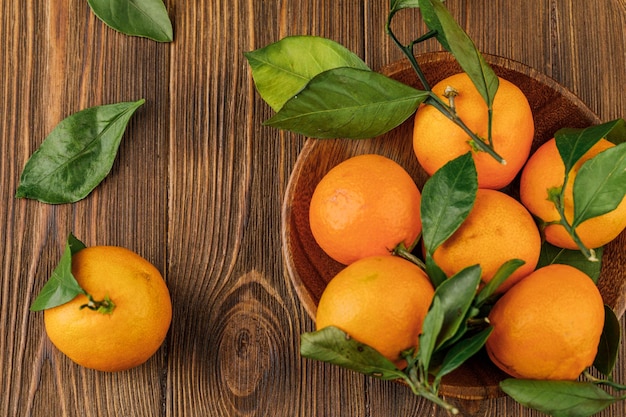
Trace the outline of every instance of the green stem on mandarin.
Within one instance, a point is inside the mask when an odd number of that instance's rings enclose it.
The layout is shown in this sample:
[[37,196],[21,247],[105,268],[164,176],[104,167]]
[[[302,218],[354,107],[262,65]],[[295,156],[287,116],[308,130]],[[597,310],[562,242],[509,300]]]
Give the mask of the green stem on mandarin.
[[[564,203],[565,186],[562,186],[559,193],[553,192],[548,192],[548,199],[552,201],[560,217],[559,223],[563,226],[576,244],[584,256],[591,262],[597,262],[598,260],[594,249],[587,248],[580,238],[575,229],[568,221],[565,214]],[[564,184],[567,184],[569,176],[567,173],[564,179]]]
[[401,243],[393,249],[393,254],[403,258],[415,264],[420,268],[425,271],[426,267],[424,263],[418,257],[414,255],[405,247],[403,243]]
[[423,103],[431,105],[441,112],[445,116],[460,127],[464,132],[470,136],[473,144],[479,151],[483,151],[487,153],[491,156],[498,162],[503,165],[506,165],[506,160],[499,155],[492,147],[473,132],[469,128],[458,116],[455,111],[446,104],[435,94],[431,91],[428,97]]
[[97,311],[98,313],[105,314],[111,314],[116,306],[111,299],[107,295],[103,300],[97,301],[89,294],[86,291],[85,294],[88,299],[87,303],[80,306],[80,310],[81,309],[87,308],[93,311]]
[[432,92],[431,88],[414,55],[413,48],[415,44],[431,38],[437,35],[437,30],[432,30],[427,33],[406,46],[399,41],[391,29],[391,22],[397,11],[393,11],[389,13],[385,27],[386,32],[397,46],[407,58],[412,66],[425,89],[430,93],[430,97],[426,99],[424,103],[432,105],[448,118],[464,130],[470,137],[475,146],[478,150],[486,152],[502,165],[506,165],[506,160],[499,155],[493,148],[491,129],[492,112],[489,108],[488,139],[488,143],[486,143],[467,127],[463,121],[457,116],[455,111],[446,105]]

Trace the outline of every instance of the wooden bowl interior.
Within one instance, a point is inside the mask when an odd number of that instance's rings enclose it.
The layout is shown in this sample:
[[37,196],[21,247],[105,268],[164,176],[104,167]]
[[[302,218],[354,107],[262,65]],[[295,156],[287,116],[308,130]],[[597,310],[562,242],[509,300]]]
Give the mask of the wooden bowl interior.
[[[316,243],[309,228],[308,209],[314,188],[325,173],[340,162],[354,155],[373,153],[384,155],[396,161],[410,173],[421,190],[428,176],[419,165],[412,150],[412,137],[413,117],[398,127],[377,138],[362,140],[337,139],[331,140],[308,139],[292,172],[283,207],[282,232],[284,258],[289,276],[302,303],[310,316],[315,319],[316,306],[326,285],[344,266],[329,258]],[[584,127],[601,122],[577,97],[552,80],[521,64],[489,55],[485,56],[497,75],[514,83],[526,94],[533,112],[535,124],[535,135],[532,152],[542,143],[551,138],[557,130],[563,127]],[[502,395],[497,383],[507,376],[493,365],[484,353],[480,353],[442,381],[441,394],[464,399],[484,399]],[[623,265],[626,234],[622,233],[619,238],[606,247],[602,273],[599,285],[606,303],[614,308],[620,317],[624,310],[623,292],[624,278]],[[462,70],[448,53],[433,53],[419,56],[418,61],[431,85]],[[384,68],[383,74],[417,88],[423,88],[412,69],[405,60]],[[516,196],[517,178],[508,188],[507,192]]]

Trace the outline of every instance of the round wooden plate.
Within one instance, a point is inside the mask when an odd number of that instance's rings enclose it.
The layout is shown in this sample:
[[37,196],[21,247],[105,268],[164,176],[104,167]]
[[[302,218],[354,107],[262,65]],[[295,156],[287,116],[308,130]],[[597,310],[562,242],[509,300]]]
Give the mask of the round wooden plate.
[[[283,206],[282,221],[282,234],[283,252],[288,274],[303,305],[311,318],[315,319],[316,307],[323,290],[331,278],[344,267],[327,256],[316,243],[310,231],[308,216],[309,204],[314,188],[325,173],[340,162],[354,155],[369,153],[381,154],[398,162],[410,173],[421,191],[427,176],[419,165],[412,149],[412,135],[413,117],[381,137],[364,140],[335,139],[331,140],[308,139],[296,163],[289,182]],[[557,130],[563,127],[586,127],[600,122],[599,118],[584,105],[577,97],[553,80],[522,64],[499,57],[485,55],[486,59],[499,76],[516,84],[526,95],[533,111],[535,124],[535,136],[532,152],[542,143],[551,138]],[[497,384],[507,375],[494,366],[484,353],[480,353],[444,379],[441,388],[441,395],[464,399],[485,399],[503,395]],[[598,284],[606,302],[620,318],[625,308],[624,293],[626,233],[622,233],[619,237],[605,248],[601,277]],[[417,60],[431,85],[462,70],[448,52],[438,52],[420,55]],[[385,67],[381,73],[416,88],[423,88],[407,61],[403,60]],[[513,181],[508,192],[515,195],[517,181]]]

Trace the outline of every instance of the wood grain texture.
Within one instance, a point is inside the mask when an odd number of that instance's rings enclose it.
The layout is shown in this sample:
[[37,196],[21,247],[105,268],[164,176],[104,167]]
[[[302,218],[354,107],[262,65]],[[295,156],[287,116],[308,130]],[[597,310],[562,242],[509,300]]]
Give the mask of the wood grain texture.
[[[444,416],[448,414],[415,397],[401,384],[375,380],[327,365],[302,359],[298,353],[299,335],[313,326],[284,270],[280,236],[281,208],[288,180],[305,139],[261,126],[272,113],[256,93],[243,53],[290,35],[307,34],[330,37],[357,53],[376,71],[402,57],[384,32],[387,2],[368,0],[165,0],[174,24],[175,41],[169,45],[121,35],[101,23],[83,0],[3,0],[0,5],[0,231],[0,416],[395,416],[399,415]],[[126,246],[152,261],[163,273],[173,296],[174,314],[172,329],[160,351],[142,367],[112,375],[81,369],[57,351],[46,338],[42,315],[27,309],[60,258],[65,239],[70,230],[88,245],[105,244]],[[513,4],[505,0],[446,1],[447,6],[484,52],[516,60],[552,77],[579,96],[603,121],[625,116],[626,12],[624,1],[541,0]],[[132,118],[110,176],[84,200],[71,205],[52,206],[13,197],[25,161],[61,119],[85,107],[142,98],[147,101]],[[485,401],[457,401],[466,416],[536,416],[508,398]],[[423,30],[415,10],[406,10],[394,21],[394,31],[408,41]],[[623,346],[615,379],[626,381],[626,352]],[[599,415],[626,415],[626,406],[620,402]],[[439,50],[437,43],[428,42],[416,48],[416,52]]]

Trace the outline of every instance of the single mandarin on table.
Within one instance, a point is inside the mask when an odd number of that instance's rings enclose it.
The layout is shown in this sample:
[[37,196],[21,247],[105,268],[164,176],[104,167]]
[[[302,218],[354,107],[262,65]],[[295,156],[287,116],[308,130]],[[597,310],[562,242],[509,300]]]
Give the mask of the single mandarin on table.
[[97,301],[109,298],[114,306],[109,312],[101,312],[85,307],[90,301],[85,295],[79,295],[69,302],[53,308],[44,310],[44,319],[46,331],[53,344],[73,361],[85,367],[108,372],[120,371],[135,367],[145,362],[158,350],[165,338],[171,322],[172,308],[168,289],[160,273],[151,263],[128,249],[110,246],[93,246],[81,250],[72,256],[72,273],[81,287]]

